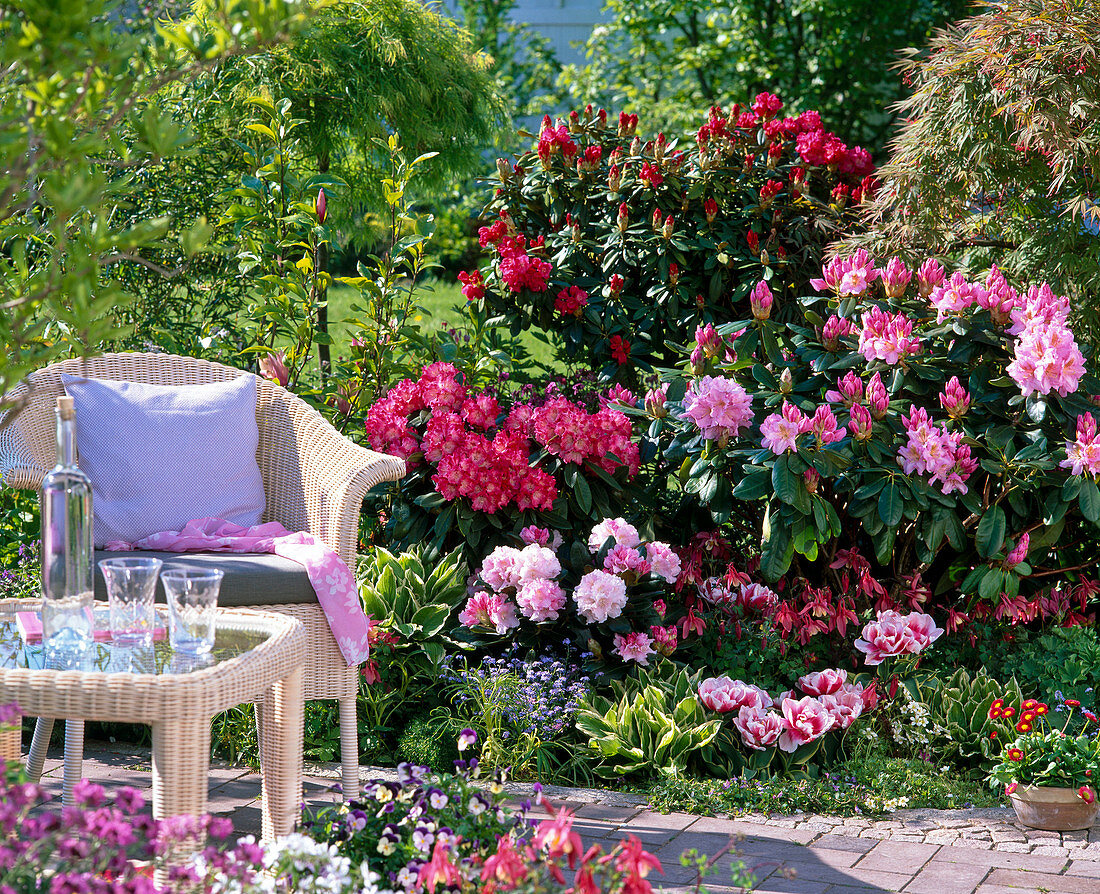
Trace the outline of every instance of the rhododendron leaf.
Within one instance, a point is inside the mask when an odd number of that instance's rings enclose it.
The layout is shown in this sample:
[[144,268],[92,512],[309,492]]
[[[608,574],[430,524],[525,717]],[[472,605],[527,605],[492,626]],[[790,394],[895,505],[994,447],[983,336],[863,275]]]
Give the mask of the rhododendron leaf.
[[973,594],[989,570],[988,566],[980,565],[970,571],[959,587],[961,593],[965,595],[969,595]]
[[1100,520],[1100,492],[1095,481],[1089,477],[1083,480],[1078,499],[1079,505],[1085,518],[1094,523]]
[[766,469],[752,468],[737,484],[733,490],[733,496],[743,501],[755,501],[769,493],[771,489],[771,473]]
[[583,515],[587,515],[592,507],[592,494],[588,483],[582,475],[576,477],[573,492],[578,508]]
[[1026,409],[1029,417],[1037,423],[1042,422],[1046,414],[1047,406],[1047,402],[1037,394],[1033,394],[1028,397],[1026,401]]
[[984,558],[990,558],[1000,550],[1004,542],[1006,531],[1006,518],[1003,509],[998,505],[993,505],[986,510],[978,524],[975,539],[975,544],[980,555]]
[[1001,595],[1003,587],[1005,575],[1003,569],[997,568],[988,569],[988,573],[983,577],[979,585],[978,590],[979,595],[984,599],[989,600],[994,600]]
[[898,486],[896,482],[890,481],[883,488],[879,496],[878,505],[878,514],[884,524],[888,527],[893,527],[899,524],[902,518],[904,506]]
[[876,560],[883,565],[887,565],[892,557],[894,544],[898,531],[898,527],[888,526],[872,539],[875,547]]

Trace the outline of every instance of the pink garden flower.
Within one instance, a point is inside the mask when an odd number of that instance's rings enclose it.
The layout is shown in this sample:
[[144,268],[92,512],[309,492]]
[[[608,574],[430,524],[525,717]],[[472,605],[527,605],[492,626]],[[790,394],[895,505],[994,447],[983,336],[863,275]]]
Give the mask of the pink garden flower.
[[600,570],[594,570],[584,575],[574,590],[573,597],[579,613],[589,623],[602,623],[621,615],[627,601],[626,585],[624,581],[619,577]]
[[756,583],[743,584],[737,592],[736,602],[744,608],[764,612],[770,611],[778,604],[779,598],[775,592],[762,584]]
[[851,408],[848,426],[852,436],[857,441],[868,441],[872,436],[873,423],[870,411],[862,405],[856,405]]
[[799,409],[788,402],[784,401],[781,412],[770,414],[760,426],[763,447],[769,449],[777,456],[789,451],[794,452],[797,448],[797,436],[809,429],[809,420]]
[[667,657],[673,654],[677,646],[677,629],[675,625],[670,625],[666,627],[655,625],[650,627],[650,632],[655,648],[658,653]]
[[927,258],[917,272],[918,284],[918,291],[921,297],[928,298],[936,287],[942,283],[945,277],[945,273],[942,267],[934,258]]
[[614,637],[614,651],[625,661],[634,661],[643,666],[649,666],[649,656],[654,654],[651,637],[642,632],[632,632],[625,636],[617,634]]
[[937,627],[931,616],[918,612],[904,616],[892,610],[878,612],[876,620],[863,627],[862,637],[855,642],[856,649],[865,653],[865,663],[870,666],[878,665],[887,658],[905,654],[919,653],[942,635],[943,630]]
[[663,418],[669,414],[666,408],[668,387],[668,383],[664,383],[647,391],[644,400],[644,406],[647,413],[656,418]]
[[626,572],[632,572],[639,577],[643,576],[650,571],[650,564],[642,554],[636,549],[617,544],[607,554],[604,561],[604,570],[614,574],[622,574]]
[[862,314],[862,329],[859,335],[859,350],[868,362],[879,359],[893,366],[920,352],[921,344],[920,338],[912,336],[913,322],[902,314],[890,314],[876,307]]
[[774,298],[767,281],[761,280],[754,287],[750,296],[750,306],[754,319],[761,321],[769,319]]
[[555,554],[551,549],[535,544],[529,544],[521,550],[516,558],[515,573],[518,582],[542,579],[552,579],[561,574],[561,565]]
[[746,705],[739,708],[733,724],[740,734],[745,747],[755,750],[762,750],[775,744],[786,727],[783,717],[776,712]]
[[593,555],[597,554],[605,542],[609,539],[613,539],[616,546],[624,546],[628,548],[634,548],[640,545],[641,541],[637,529],[621,518],[605,519],[593,527],[588,540],[588,544],[590,551]]
[[821,695],[819,700],[833,718],[835,729],[845,730],[862,714],[864,708],[861,690],[843,687],[835,692]]
[[812,673],[799,678],[798,686],[805,694],[813,696],[820,696],[834,693],[839,691],[847,681],[847,671],[838,669],[829,669]]
[[684,399],[684,412],[700,429],[705,440],[716,440],[735,436],[751,424],[753,417],[751,406],[752,398],[740,384],[728,378],[705,376],[693,382]]
[[1008,570],[1013,569],[1024,561],[1028,553],[1030,540],[1029,534],[1025,531],[1020,536],[1016,544],[1013,548],[1007,555],[1003,566]]
[[486,557],[478,574],[482,581],[494,591],[500,591],[518,586],[520,576],[520,551],[512,547],[506,546],[500,546],[495,549]]
[[1059,463],[1061,468],[1070,468],[1072,476],[1080,476],[1087,473],[1095,477],[1100,473],[1100,437],[1097,432],[1097,421],[1091,412],[1077,416],[1076,440],[1065,442],[1067,458]]
[[792,753],[800,746],[812,742],[821,737],[831,729],[836,721],[825,705],[813,697],[807,696],[801,699],[785,698],[782,703],[781,709],[785,725],[778,741],[779,748],[785,752]]
[[903,295],[912,277],[912,273],[899,258],[893,257],[881,272],[885,292],[888,298],[898,298]]
[[821,335],[823,346],[826,350],[835,351],[840,348],[840,339],[850,334],[852,330],[852,325],[849,321],[834,314],[829,317],[822,329]]
[[826,390],[825,399],[831,403],[842,403],[845,408],[850,408],[863,402],[864,396],[864,384],[858,375],[853,371],[848,371],[838,382],[837,390]]
[[284,387],[289,383],[289,371],[286,361],[285,351],[280,350],[269,354],[261,358],[258,366],[261,377],[271,380]]
[[700,598],[711,605],[726,605],[732,601],[733,596],[724,579],[720,577],[709,577],[697,585],[696,590]]
[[978,302],[981,307],[989,311],[994,322],[998,325],[1004,326],[1010,321],[1012,311],[1019,301],[1019,296],[1007,281],[997,266],[993,264],[986,279],[984,294],[978,296]]
[[515,613],[515,606],[503,595],[484,592],[476,593],[468,599],[466,605],[459,615],[459,621],[466,627],[482,626],[494,628],[499,635],[520,625]]
[[1014,358],[1007,368],[1007,372],[1020,387],[1022,394],[1026,397],[1034,393],[1045,395],[1053,391],[1063,397],[1075,392],[1085,371],[1084,358],[1070,330],[1058,321],[1045,326],[1037,323],[1020,335],[1014,346]]
[[739,680],[733,680],[727,676],[705,679],[699,686],[698,697],[707,708],[722,713],[737,712],[743,705],[763,710],[772,706],[772,701],[765,690]]
[[516,592],[516,601],[522,614],[529,619],[536,622],[551,620],[557,620],[560,611],[566,603],[566,594],[557,582],[543,578],[534,578],[521,581]]
[[817,408],[813,416],[808,422],[806,430],[814,435],[816,445],[819,449],[830,444],[838,442],[844,438],[844,429],[838,425],[836,418],[828,405],[824,404]]
[[962,386],[957,376],[953,376],[946,384],[944,391],[939,396],[939,401],[941,406],[949,415],[953,419],[961,418],[967,414],[971,403],[971,398],[968,391]]
[[985,290],[978,284],[968,282],[962,272],[955,272],[948,281],[934,287],[929,297],[929,301],[938,310],[937,321],[942,323],[950,314],[956,314],[978,302],[980,298],[984,296]]
[[654,541],[646,546],[646,558],[650,565],[650,572],[668,583],[675,583],[681,572],[681,559],[668,544],[658,541]]
[[868,383],[865,398],[865,402],[873,418],[877,420],[884,418],[888,412],[889,404],[889,396],[878,372],[872,375]]

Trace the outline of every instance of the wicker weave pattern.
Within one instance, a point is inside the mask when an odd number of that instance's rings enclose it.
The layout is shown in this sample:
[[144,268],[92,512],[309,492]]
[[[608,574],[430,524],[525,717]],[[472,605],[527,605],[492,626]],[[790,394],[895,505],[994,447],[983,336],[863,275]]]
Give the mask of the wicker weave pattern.
[[[367,491],[380,482],[397,480],[406,473],[403,460],[359,447],[343,436],[300,399],[270,381],[257,378],[258,462],[264,482],[267,505],[263,521],[277,521],[290,531],[307,531],[321,538],[354,570],[360,506]],[[36,372],[10,396],[27,401],[12,424],[0,428],[0,480],[12,487],[37,488],[56,457],[55,400],[62,391],[61,373],[165,385],[180,385],[227,381],[248,373],[217,363],[172,355],[131,353],[60,362]],[[303,679],[304,699],[339,698],[345,797],[354,796],[358,786],[355,703],[358,684],[357,669],[347,667],[319,604],[262,607],[297,618],[305,625],[308,641]]]
[[[0,702],[15,701],[29,714],[50,718],[67,718],[78,734],[85,719],[149,724],[152,728],[154,786],[153,809],[156,817],[205,813],[208,784],[210,722],[215,713],[243,703],[256,702],[263,705],[260,744],[264,774],[264,833],[270,837],[291,832],[297,819],[302,787],[302,666],[308,639],[300,622],[275,613],[222,608],[217,622],[220,627],[238,627],[267,633],[269,638],[253,649],[227,661],[187,674],[141,675],[137,674],[17,669],[0,669]],[[40,606],[39,600],[0,600],[0,611],[33,610]],[[18,738],[0,739],[0,757],[18,758]],[[80,766],[79,755],[67,755],[66,772]]]

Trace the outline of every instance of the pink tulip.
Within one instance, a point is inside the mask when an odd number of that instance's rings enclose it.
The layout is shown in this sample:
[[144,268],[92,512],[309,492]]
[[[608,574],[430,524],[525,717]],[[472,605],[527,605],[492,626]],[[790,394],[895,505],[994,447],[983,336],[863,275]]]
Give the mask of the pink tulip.
[[698,697],[705,706],[721,713],[735,712],[744,706],[766,709],[772,706],[772,701],[765,691],[757,687],[739,680],[731,680],[728,675],[704,680],[699,686]]
[[836,693],[843,687],[847,679],[847,671],[838,669],[829,669],[812,673],[799,678],[798,683],[799,688],[807,695],[818,696]]
[[808,696],[798,700],[787,698],[782,702],[782,712],[786,727],[778,739],[779,749],[791,754],[800,746],[814,741],[822,736],[832,728],[835,722],[832,713],[817,699]]
[[845,687],[834,693],[822,695],[819,699],[834,719],[834,728],[843,730],[848,728],[859,717],[863,710],[863,702],[861,693]]
[[754,750],[761,750],[775,744],[785,729],[784,719],[776,712],[750,706],[742,706],[733,720],[733,724],[740,734],[745,745]]

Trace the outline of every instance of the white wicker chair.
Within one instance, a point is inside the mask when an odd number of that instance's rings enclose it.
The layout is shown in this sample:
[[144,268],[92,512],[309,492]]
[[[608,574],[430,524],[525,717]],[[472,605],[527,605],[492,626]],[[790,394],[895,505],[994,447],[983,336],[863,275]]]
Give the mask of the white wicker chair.
[[[342,435],[307,404],[278,385],[257,376],[258,462],[264,482],[267,503],[263,521],[277,521],[291,531],[307,531],[323,539],[354,571],[360,507],[367,491],[381,482],[398,480],[406,472],[403,460],[360,447]],[[226,381],[249,373],[225,365],[187,357],[160,354],[126,353],[57,363],[35,372],[9,396],[22,405],[12,423],[0,429],[0,480],[15,488],[37,488],[46,472],[55,465],[56,447],[54,408],[57,396],[62,393],[61,372],[97,378],[165,385],[181,385]],[[358,743],[356,705],[359,669],[347,666],[318,603],[305,604],[266,605],[252,607],[293,615],[303,623],[309,640],[303,682],[304,700],[337,699],[339,704],[344,797],[354,797],[358,790]]]

